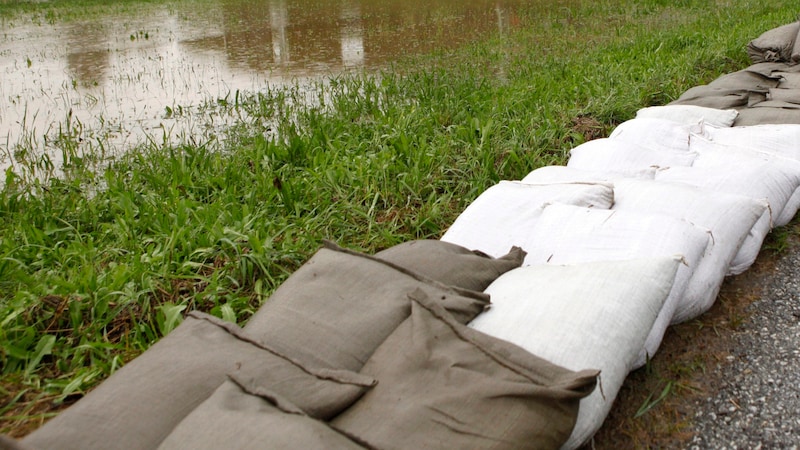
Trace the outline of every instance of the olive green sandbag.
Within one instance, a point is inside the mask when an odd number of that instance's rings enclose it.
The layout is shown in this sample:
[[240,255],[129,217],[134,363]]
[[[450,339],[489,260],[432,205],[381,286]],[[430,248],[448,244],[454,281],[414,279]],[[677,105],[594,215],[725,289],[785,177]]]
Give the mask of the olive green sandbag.
[[[358,371],[375,350],[410,314],[411,306],[406,294],[419,288],[435,299],[461,323],[467,323],[489,305],[489,298],[485,293],[449,286],[387,261],[341,248],[328,242],[310,260],[291,275],[256,313],[245,327],[245,332],[286,354],[295,355],[318,366]],[[456,270],[462,270],[459,262],[445,259],[439,262]]]
[[193,312],[174,330],[141,355],[120,369],[82,399],[22,440],[22,444],[39,449],[124,449],[128,450],[156,448],[189,413],[211,395],[227,378],[226,374],[237,370],[252,378],[257,378],[308,414],[326,420],[348,406],[375,383],[374,379],[350,372],[324,369],[318,370],[275,352],[245,336],[237,326],[205,314]]
[[769,30],[763,33],[758,37],[747,44],[747,52],[752,62],[756,63],[769,62],[793,62],[794,47],[800,31],[800,22],[794,22]]
[[361,445],[344,434],[333,429],[326,423],[304,414],[299,408],[267,391],[255,389],[233,377],[218,388],[214,394],[188,415],[162,443],[158,450],[216,450],[220,449],[253,450],[271,449],[276,450],[307,450],[364,449]]
[[765,105],[758,107],[739,109],[739,115],[734,123],[734,126],[748,126],[770,124],[800,124],[800,109],[796,108],[770,107]]
[[594,370],[575,372],[559,367],[508,342],[487,335],[454,321],[435,299],[418,289],[409,296],[412,303],[412,314],[376,351],[360,373],[378,379],[378,384],[350,407],[331,421],[331,425],[380,449],[557,449],[568,439],[576,421],[580,399],[590,394],[595,388],[598,372]]
[[459,245],[439,240],[413,240],[396,245],[375,254],[377,258],[384,260],[445,284],[482,292],[497,278],[504,273],[521,265],[526,253],[518,247],[511,248],[508,254],[498,258],[494,258],[478,250],[471,250]]

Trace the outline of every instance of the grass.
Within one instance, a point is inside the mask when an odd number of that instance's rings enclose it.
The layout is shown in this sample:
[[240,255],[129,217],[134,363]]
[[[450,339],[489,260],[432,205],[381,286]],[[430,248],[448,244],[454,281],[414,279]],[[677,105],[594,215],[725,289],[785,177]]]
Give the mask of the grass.
[[[61,171],[28,148],[27,165],[9,168],[0,196],[0,403],[0,431],[20,437],[72,402],[179,324],[186,312],[199,309],[242,325],[270,294],[328,238],[367,253],[415,238],[437,238],[476,195],[501,179],[518,179],[539,166],[565,163],[569,148],[606,133],[641,107],[666,103],[688,88],[747,65],[744,44],[762,32],[795,19],[795,4],[786,0],[758,6],[744,0],[623,1],[572,2],[554,9],[535,5],[522,12],[524,23],[536,24],[459,49],[404,61],[381,73],[338,76],[304,90],[299,87],[238,95],[235,102],[216,102],[223,108],[241,108],[246,118],[228,129],[221,148],[209,142],[168,145],[154,141],[95,170],[101,149],[78,139],[67,124],[59,136],[65,164]],[[77,11],[102,7],[103,2],[80,3],[67,0],[48,3],[0,3],[0,17],[38,16],[67,21]],[[641,405],[639,417],[647,417],[681,387],[670,371],[660,371],[650,400]],[[694,361],[682,368],[695,371]]]

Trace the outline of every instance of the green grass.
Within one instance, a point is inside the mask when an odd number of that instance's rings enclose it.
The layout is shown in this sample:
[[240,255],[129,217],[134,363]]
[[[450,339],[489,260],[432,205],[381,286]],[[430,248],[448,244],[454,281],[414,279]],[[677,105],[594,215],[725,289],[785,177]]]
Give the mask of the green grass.
[[[302,89],[291,89],[247,94],[222,107],[243,109],[247,119],[229,129],[222,149],[196,142],[170,147],[154,142],[111,162],[105,170],[93,170],[102,150],[80,141],[65,127],[60,144],[67,165],[58,177],[45,157],[30,154],[23,165],[9,169],[0,197],[0,403],[0,433],[24,434],[61,402],[73,400],[174,328],[189,310],[202,310],[242,325],[270,294],[327,239],[367,253],[415,238],[436,238],[478,194],[501,179],[518,179],[539,166],[565,163],[569,149],[595,135],[604,135],[643,106],[666,103],[688,88],[747,65],[744,44],[762,32],[795,19],[796,5],[786,0],[757,6],[746,0],[576,2],[556,9],[532,5],[523,21],[537,24],[502,36],[494,36],[460,50],[403,61],[383,73],[340,76],[312,88],[313,102],[308,102]],[[39,15],[67,21],[70,6],[92,9],[102,2],[0,3],[1,16]]]

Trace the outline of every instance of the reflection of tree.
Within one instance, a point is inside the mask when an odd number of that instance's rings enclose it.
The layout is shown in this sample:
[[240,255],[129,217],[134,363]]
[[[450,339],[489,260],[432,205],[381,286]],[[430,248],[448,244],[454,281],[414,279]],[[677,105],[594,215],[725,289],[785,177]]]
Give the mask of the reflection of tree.
[[361,11],[358,4],[349,0],[343,0],[340,16],[341,24],[340,39],[341,37],[341,54],[342,62],[345,67],[359,67],[363,65],[364,61],[363,27],[361,21]]
[[514,20],[509,20],[509,5],[520,5],[520,0],[499,1],[493,0],[475,0],[471,1],[455,0],[408,0],[393,2],[388,2],[377,0],[361,0],[362,18],[364,25],[364,42],[367,65],[378,64],[409,54],[426,53],[440,49],[452,48],[461,45],[489,32],[507,31],[509,23],[513,24]]
[[256,71],[269,71],[285,69],[296,70],[319,65],[338,65],[340,56],[337,36],[336,6],[327,1],[311,2],[287,0],[222,0],[219,5],[223,16],[212,20],[220,21],[224,36],[181,42],[188,47],[218,50],[225,53],[227,60],[234,66],[243,66]]
[[84,85],[93,85],[104,81],[110,65],[110,53],[107,47],[108,36],[105,29],[102,25],[87,23],[69,25],[64,31],[67,54],[66,60],[68,69],[79,84]]
[[272,49],[274,61],[277,64],[287,63],[292,59],[289,51],[289,42],[286,31],[289,24],[288,11],[285,0],[276,0],[270,6],[270,29],[272,33]]
[[258,71],[299,73],[317,72],[344,67],[374,66],[410,53],[428,52],[438,48],[460,45],[486,32],[503,32],[516,23],[508,5],[519,4],[519,0],[475,0],[467,2],[460,0],[406,0],[400,1],[368,0],[220,0],[219,6],[220,16],[208,19],[223,29],[222,36],[208,37],[181,43],[192,48],[224,52],[230,64]]

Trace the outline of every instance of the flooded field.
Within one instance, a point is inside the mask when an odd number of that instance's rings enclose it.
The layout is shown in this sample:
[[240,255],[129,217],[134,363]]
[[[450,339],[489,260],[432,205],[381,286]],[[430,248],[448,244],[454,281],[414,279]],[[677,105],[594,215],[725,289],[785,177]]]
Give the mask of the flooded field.
[[144,142],[177,142],[188,139],[198,142],[215,142],[224,126],[239,118],[224,106],[237,102],[241,95],[283,86],[301,85],[349,70],[376,70],[407,55],[452,48],[483,36],[523,25],[517,11],[525,1],[408,0],[404,1],[350,0],[200,0],[162,3],[126,2],[126,6],[80,6],[74,15],[16,13],[1,20],[0,47],[0,139],[1,170],[22,162],[58,167],[68,142],[74,152],[75,142],[110,155]]

